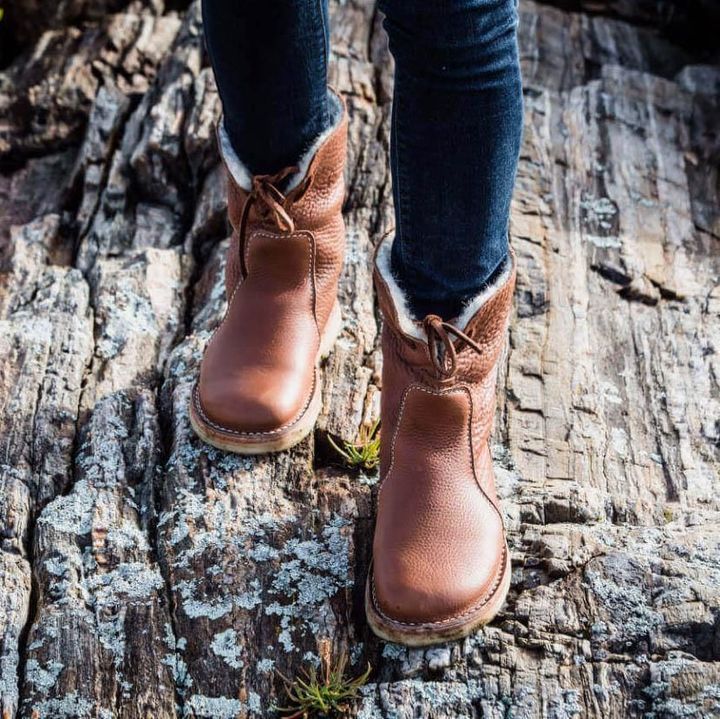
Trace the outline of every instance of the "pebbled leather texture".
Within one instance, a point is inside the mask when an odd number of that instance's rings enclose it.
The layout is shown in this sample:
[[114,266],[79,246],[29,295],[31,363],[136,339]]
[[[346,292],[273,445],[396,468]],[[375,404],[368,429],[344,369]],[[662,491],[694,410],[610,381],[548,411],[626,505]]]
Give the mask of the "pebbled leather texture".
[[442,376],[433,364],[428,342],[401,331],[393,296],[376,264],[375,281],[384,322],[382,336],[383,358],[381,476],[373,550],[371,589],[376,612],[399,627],[427,627],[428,631],[470,615],[488,602],[500,585],[508,560],[502,516],[499,509],[488,442],[494,416],[497,366],[504,344],[515,282],[514,260],[512,272],[461,330],[478,345],[479,352],[460,340],[454,342],[457,363],[452,377]]
[[253,203],[249,193],[236,185],[228,171],[228,214],[233,230],[226,267],[226,289],[229,300],[226,315],[205,349],[197,387],[199,411],[205,424],[230,435],[262,438],[280,434],[302,417],[314,394],[321,337],[335,302],[344,253],[345,231],[342,213],[347,133],[347,117],[343,107],[342,118],[326,140],[321,144],[310,163],[303,182],[281,198],[282,207],[292,221],[292,230],[280,229],[258,201]]

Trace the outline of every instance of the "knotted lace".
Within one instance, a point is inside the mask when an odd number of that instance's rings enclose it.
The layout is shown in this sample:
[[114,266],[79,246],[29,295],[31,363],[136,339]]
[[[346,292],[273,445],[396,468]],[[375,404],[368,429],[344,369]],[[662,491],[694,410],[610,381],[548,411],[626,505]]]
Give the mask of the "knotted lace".
[[[263,219],[270,219],[281,230],[288,233],[294,232],[295,222],[286,209],[287,196],[278,188],[287,178],[299,172],[299,168],[295,166],[290,166],[272,175],[257,175],[252,177],[252,185],[242,211],[239,228],[240,246],[244,245],[246,227],[251,207],[255,206]],[[300,200],[310,184],[311,180],[309,172],[301,183],[295,195],[294,201]],[[241,249],[241,263],[245,272],[243,253]]]
[[457,365],[457,351],[451,335],[455,337],[479,354],[483,353],[482,347],[463,332],[449,322],[444,321],[438,315],[428,315],[422,323],[428,339],[429,352],[432,363],[439,376],[449,378],[454,375]]

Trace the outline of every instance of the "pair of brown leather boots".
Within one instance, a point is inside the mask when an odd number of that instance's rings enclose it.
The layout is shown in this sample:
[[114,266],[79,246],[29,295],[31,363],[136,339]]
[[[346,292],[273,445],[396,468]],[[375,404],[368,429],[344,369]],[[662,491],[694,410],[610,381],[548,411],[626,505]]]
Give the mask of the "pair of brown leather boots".
[[[514,285],[513,259],[497,282],[476,298],[452,325],[433,314],[418,323],[408,312],[404,294],[390,273],[390,240],[380,244],[375,258],[375,282],[384,319],[383,343],[381,480],[371,568],[366,590],[366,612],[372,630],[384,639],[411,645],[425,645],[459,638],[491,620],[500,609],[510,584],[510,560],[496,492],[488,440],[494,415],[496,367],[505,339]],[[329,352],[341,326],[337,289],[344,249],[343,201],[347,122],[343,106],[339,122],[316,146],[305,169],[291,168],[275,176],[248,176],[223,147],[229,178],[229,218],[234,229],[227,263],[226,286],[229,303],[225,318],[207,345],[189,415],[199,437],[221,449],[248,454],[282,450],[295,444],[311,431],[320,410],[319,360]]]

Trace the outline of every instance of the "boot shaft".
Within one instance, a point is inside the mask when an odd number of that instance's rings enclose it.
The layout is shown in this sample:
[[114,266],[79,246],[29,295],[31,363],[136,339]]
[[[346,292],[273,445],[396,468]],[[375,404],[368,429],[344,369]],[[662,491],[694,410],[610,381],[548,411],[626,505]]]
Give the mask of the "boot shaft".
[[[412,317],[407,307],[404,293],[393,276],[390,267],[390,242],[384,240],[376,251],[374,278],[378,300],[383,319],[383,346],[388,350],[392,363],[399,363],[407,374],[408,380],[418,382],[432,389],[441,389],[461,384],[482,384],[495,372],[506,338],[515,283],[515,263],[513,253],[509,256],[506,266],[494,283],[470,302],[459,317],[447,323],[432,315],[421,321]],[[455,361],[451,372],[444,372],[442,367],[450,348],[453,352]],[[471,347],[460,337],[452,337],[454,327],[468,337],[476,347]],[[440,360],[433,361],[433,355],[437,356],[439,350]],[[450,331],[443,330],[443,326],[451,325]]]
[[345,236],[342,208],[345,190],[344,175],[347,146],[347,115],[344,102],[339,95],[334,95],[337,105],[337,115],[335,124],[315,142],[300,161],[297,168],[287,168],[274,176],[251,176],[234,153],[222,131],[218,132],[220,149],[227,172],[228,190],[228,218],[233,229],[226,267],[226,290],[229,298],[247,271],[247,251],[250,238],[258,233],[265,235],[278,235],[278,243],[282,242],[282,236],[300,236],[305,233],[312,237],[311,267],[316,283],[318,325],[324,326],[332,309],[345,249]]
[[[378,299],[383,318],[382,343],[383,354],[382,403],[382,426],[387,429],[396,427],[402,403],[409,387],[419,387],[434,394],[455,388],[466,388],[472,403],[472,435],[476,451],[486,447],[493,422],[496,404],[496,378],[499,359],[505,345],[515,283],[515,263],[512,254],[505,270],[493,285],[473,300],[453,324],[478,347],[470,347],[461,339],[453,339],[447,331],[444,338],[428,337],[429,323],[417,321],[409,314],[403,293],[390,272],[390,243],[384,240],[376,254],[374,277]],[[452,343],[455,359],[453,371],[445,373],[438,369],[447,358],[448,351],[447,342]],[[388,442],[383,442],[381,454],[381,472],[387,471],[390,461]],[[445,356],[434,362],[432,354],[438,352]]]

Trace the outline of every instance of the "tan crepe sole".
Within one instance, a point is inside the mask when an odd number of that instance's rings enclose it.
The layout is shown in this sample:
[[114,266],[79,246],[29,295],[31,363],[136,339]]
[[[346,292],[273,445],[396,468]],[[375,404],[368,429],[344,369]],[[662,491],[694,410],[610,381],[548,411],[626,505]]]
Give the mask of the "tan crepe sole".
[[331,351],[342,328],[342,318],[339,304],[336,302],[323,333],[316,363],[315,376],[315,385],[313,395],[303,415],[285,431],[274,434],[272,438],[254,439],[249,436],[235,435],[212,426],[203,418],[198,407],[197,384],[194,388],[190,402],[190,422],[196,434],[205,442],[222,450],[245,455],[250,455],[281,451],[290,448],[304,439],[313,429],[321,409],[321,384],[319,374],[319,364]]
[[375,607],[371,589],[372,565],[371,565],[365,593],[365,606],[368,623],[373,632],[382,639],[395,643],[416,647],[440,644],[465,637],[488,623],[495,617],[502,607],[509,591],[511,580],[511,564],[509,552],[506,545],[506,559],[504,572],[497,589],[490,599],[475,612],[455,620],[441,623],[408,625],[393,621],[380,614]]

